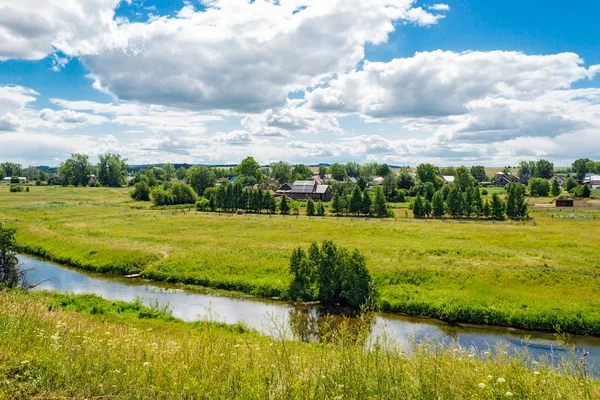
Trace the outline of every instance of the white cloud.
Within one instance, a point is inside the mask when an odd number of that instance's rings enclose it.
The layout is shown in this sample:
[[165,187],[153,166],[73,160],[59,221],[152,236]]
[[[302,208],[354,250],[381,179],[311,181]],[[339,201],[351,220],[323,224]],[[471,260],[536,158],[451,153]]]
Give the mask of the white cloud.
[[568,88],[573,82],[594,76],[597,67],[586,69],[578,55],[571,53],[543,56],[531,56],[516,52],[495,51],[491,52],[472,52],[460,53],[435,51],[418,53],[413,57],[393,60],[389,62],[365,62],[363,70],[351,72],[331,81],[327,87],[316,89],[305,96],[311,108],[322,111],[357,113],[369,118],[437,117],[469,113],[468,102],[490,97],[527,100],[556,89]]
[[55,48],[70,56],[76,56],[82,54],[94,54],[101,48],[108,48],[117,44],[119,40],[116,30],[117,26],[114,20],[114,8],[119,5],[120,0],[3,0],[0,4],[0,61],[13,58],[32,60],[39,60],[53,53]]
[[262,0],[251,2],[235,0],[217,0],[204,3],[208,9],[196,12],[191,5],[184,6],[177,18],[159,17],[146,23],[128,23],[119,25],[115,34],[118,39],[110,41],[108,45],[81,59],[91,70],[97,86],[121,99],[197,109],[214,110],[222,109],[243,112],[259,112],[283,104],[289,92],[311,86],[336,73],[342,73],[355,67],[363,58],[365,43],[382,44],[394,29],[394,22],[401,21],[424,25],[435,24],[443,15],[412,7],[413,0],[374,0],[367,2],[359,0],[282,0],[277,2]]

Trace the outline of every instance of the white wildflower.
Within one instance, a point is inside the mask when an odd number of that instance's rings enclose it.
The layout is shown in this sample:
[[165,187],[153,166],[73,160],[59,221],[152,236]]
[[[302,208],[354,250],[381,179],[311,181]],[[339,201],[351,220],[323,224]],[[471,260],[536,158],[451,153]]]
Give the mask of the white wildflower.
[[538,371],[534,371],[533,374],[536,375],[540,375],[540,372]]
[[504,394],[506,395],[504,396],[511,397],[513,396],[512,392],[508,391]]
[[505,381],[505,379],[500,377],[500,378],[497,379],[497,382],[500,383],[504,383]]
[[479,383],[478,386],[479,388],[484,389],[486,387],[485,383]]

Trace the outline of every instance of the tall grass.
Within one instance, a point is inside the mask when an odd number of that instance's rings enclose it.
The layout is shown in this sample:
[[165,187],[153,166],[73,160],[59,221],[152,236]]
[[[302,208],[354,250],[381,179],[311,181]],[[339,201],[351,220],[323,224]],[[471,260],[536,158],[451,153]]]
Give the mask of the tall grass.
[[[437,317],[445,320],[493,324],[533,329],[553,330],[557,328],[574,333],[600,335],[600,259],[597,254],[596,231],[600,231],[600,212],[591,210],[581,211],[585,218],[567,219],[547,211],[532,211],[536,224],[493,224],[396,221],[392,220],[278,218],[187,213],[170,213],[142,208],[132,208],[127,189],[34,187],[27,196],[10,197],[8,193],[0,192],[0,218],[18,229],[17,240],[27,251],[56,261],[91,270],[121,274],[140,272],[146,278],[239,291],[259,296],[286,298],[291,277],[288,268],[290,252],[298,246],[307,247],[312,241],[333,240],[340,246],[359,249],[366,258],[368,267],[380,292],[381,305],[384,310]],[[60,202],[62,207],[45,207]]]
[[345,335],[343,328],[338,333],[336,341],[319,344],[306,344],[262,337],[254,333],[206,322],[184,323],[161,313],[140,318],[140,304],[112,303],[95,297],[5,292],[0,294],[0,398],[88,398],[101,397],[121,399],[192,398],[254,399],[317,398],[480,399],[591,399],[600,397],[600,384],[585,375],[588,367],[577,362],[563,364],[557,369],[543,362],[534,364],[526,355],[511,356],[500,349],[486,354],[452,345],[446,346],[431,342],[400,349],[387,340],[368,346],[354,335]]

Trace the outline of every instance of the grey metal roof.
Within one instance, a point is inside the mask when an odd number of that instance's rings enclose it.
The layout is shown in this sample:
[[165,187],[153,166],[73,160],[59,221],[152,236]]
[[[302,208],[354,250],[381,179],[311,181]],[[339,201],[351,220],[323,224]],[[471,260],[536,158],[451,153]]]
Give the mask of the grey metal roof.
[[329,185],[317,185],[316,192],[318,194],[325,194],[327,191],[329,187]]
[[313,193],[315,189],[316,183],[313,181],[297,181],[292,184],[292,187],[291,192],[294,193]]

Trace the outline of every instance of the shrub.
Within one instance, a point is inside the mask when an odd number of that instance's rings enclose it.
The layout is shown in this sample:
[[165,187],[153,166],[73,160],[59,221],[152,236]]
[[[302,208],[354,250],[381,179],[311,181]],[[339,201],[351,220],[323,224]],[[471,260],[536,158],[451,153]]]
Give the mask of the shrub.
[[549,195],[550,191],[550,183],[546,179],[540,178],[534,178],[529,181],[529,187],[530,195],[534,197],[545,197]]
[[174,204],[195,204],[197,200],[197,195],[191,186],[185,183],[181,182],[174,182],[169,190],[173,193]]
[[481,194],[483,196],[487,196],[488,194],[488,190],[486,189],[482,189]]
[[9,190],[14,193],[23,192],[24,190],[25,189],[21,186],[12,184]]
[[201,200],[197,201],[195,205],[197,210],[200,211],[207,211],[211,208],[210,205],[211,201],[207,198],[202,198]]
[[38,178],[35,183],[36,186],[41,186],[42,182],[39,178]]
[[131,198],[137,201],[150,201],[150,192],[151,192],[150,188],[147,183],[143,182],[139,182],[134,185],[134,189],[131,193]]
[[10,182],[12,184],[19,184],[20,182],[20,180],[18,176],[12,176]]
[[564,188],[569,192],[570,192],[579,185],[578,184],[578,183],[574,178],[570,177],[566,179],[563,185]]
[[28,187],[27,186],[25,192],[29,193],[30,192],[30,188]]
[[165,190],[159,187],[153,189],[151,193],[152,200],[155,206],[160,206],[170,205],[174,204],[173,193],[169,190]]
[[582,185],[578,185],[573,191],[573,194],[577,197],[585,198],[589,198],[591,195],[591,191],[590,187],[586,184]]

